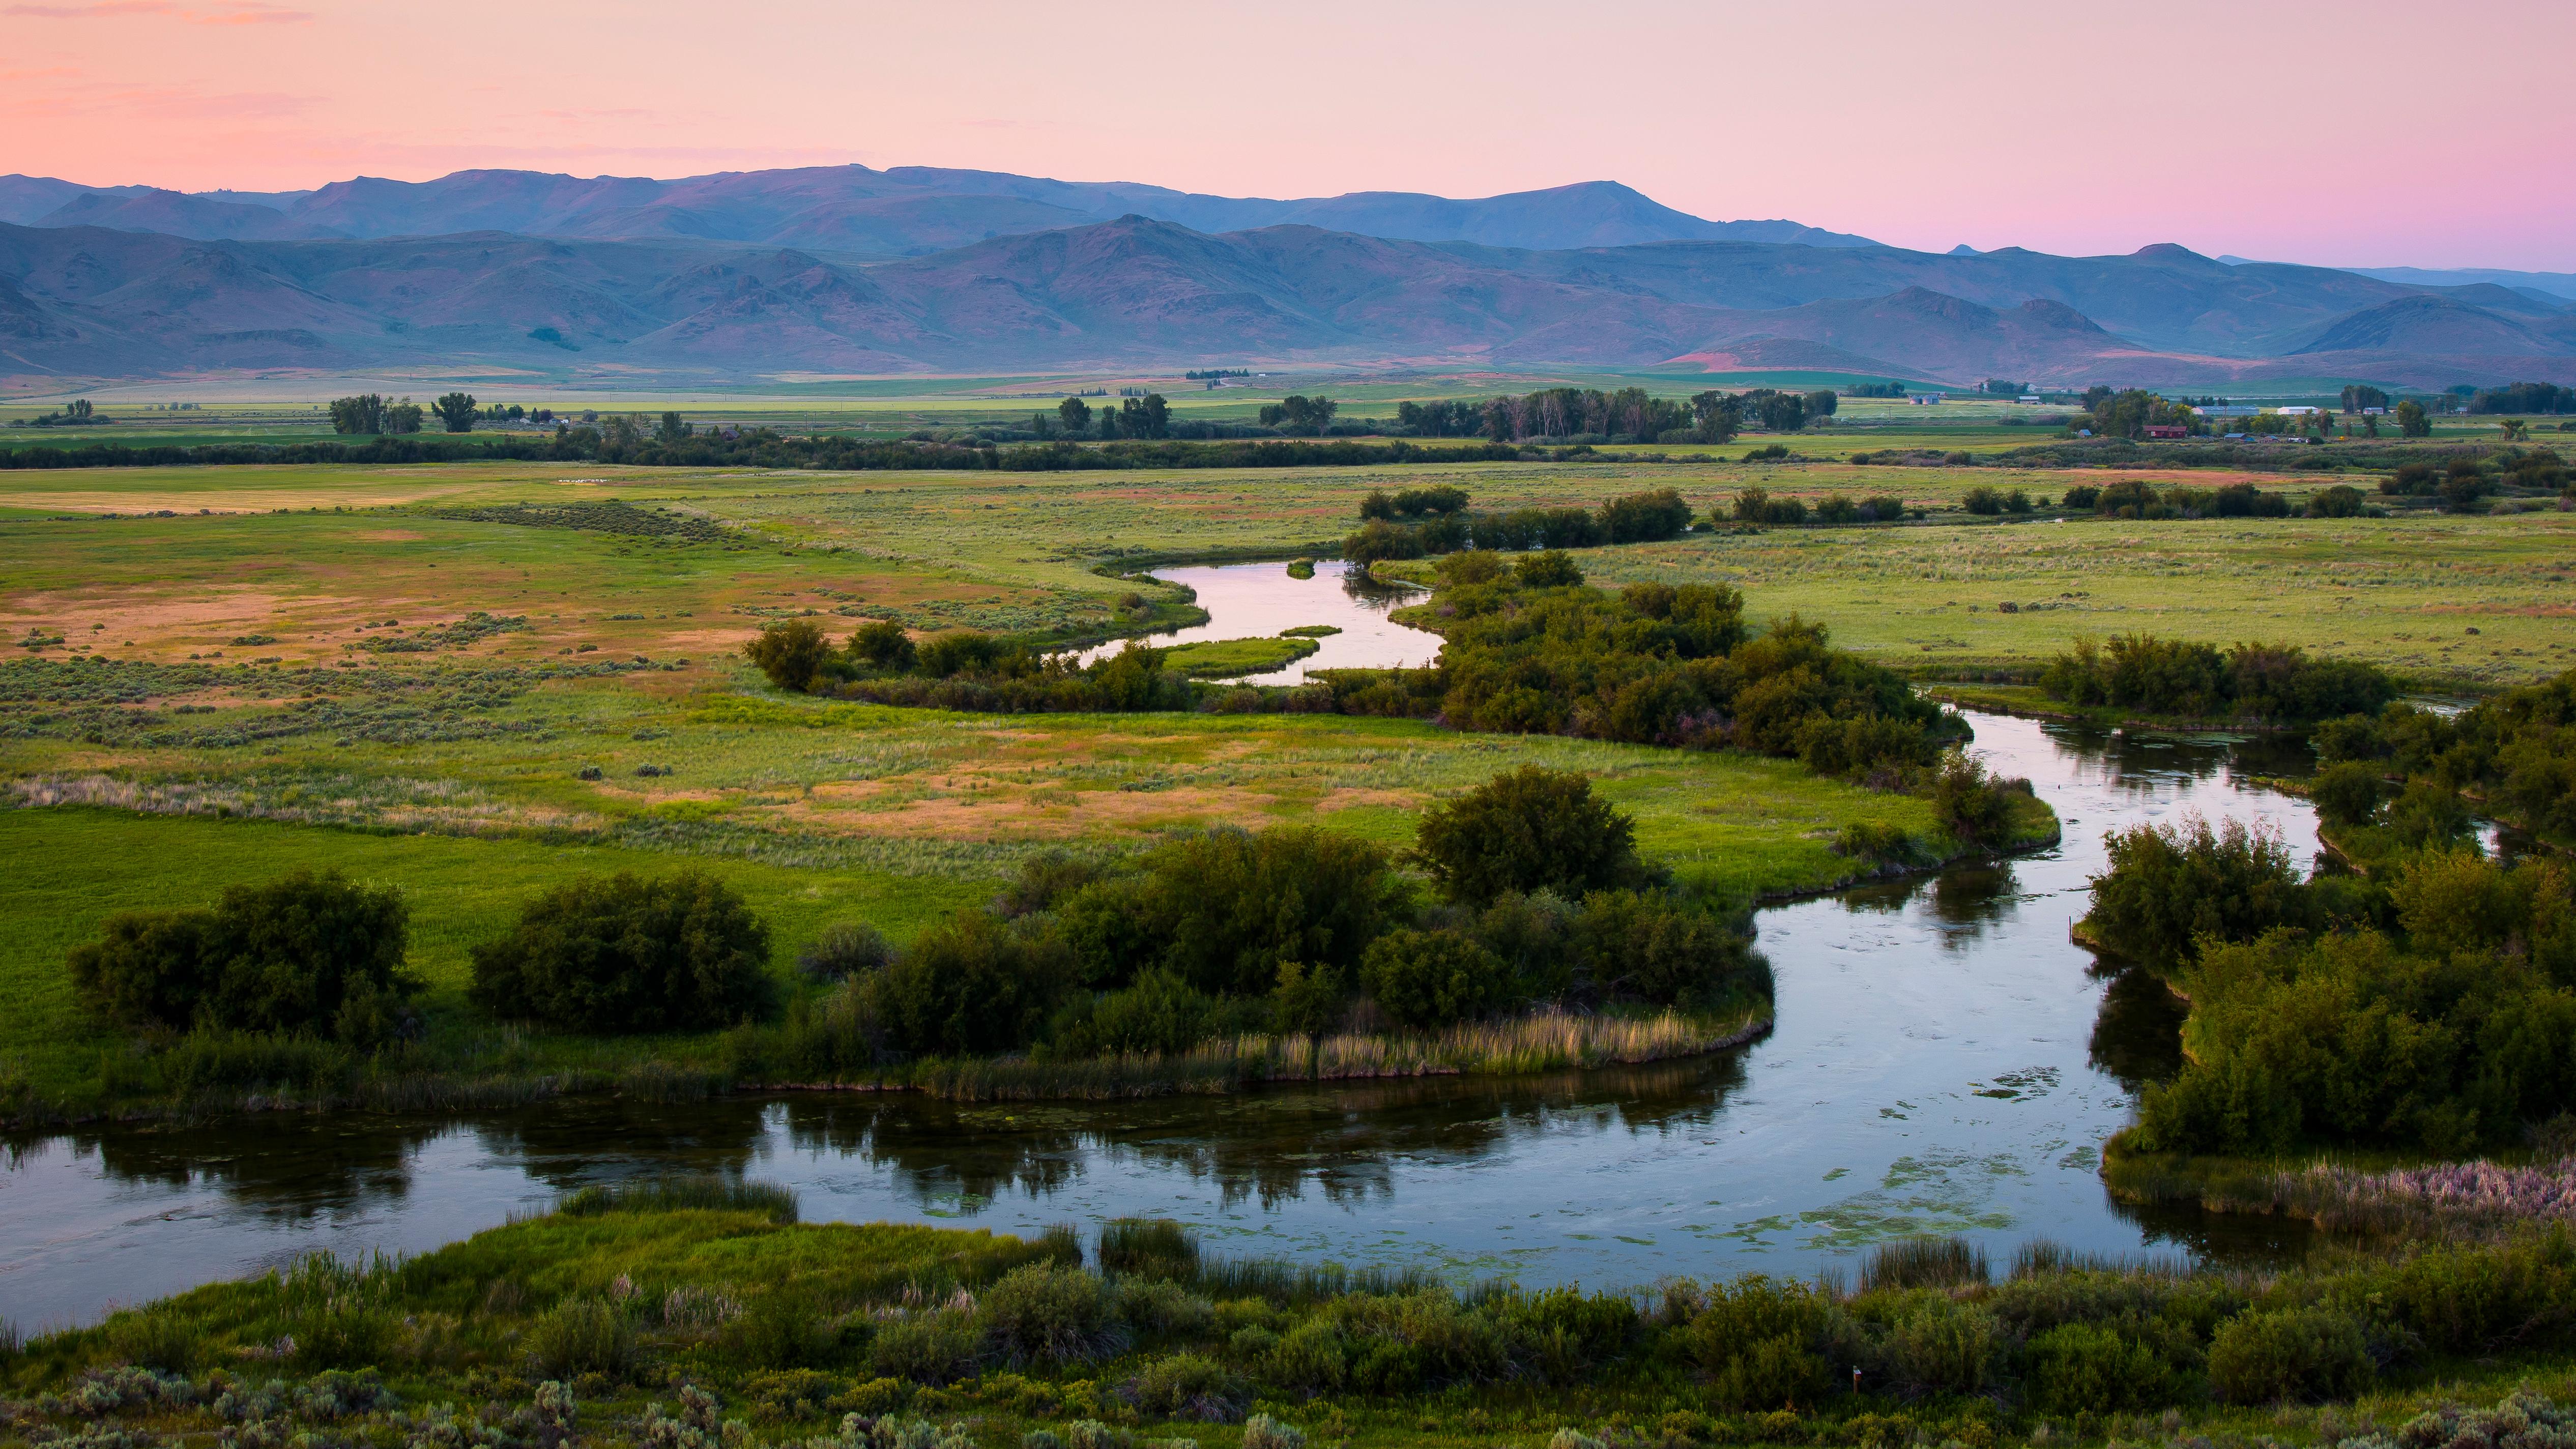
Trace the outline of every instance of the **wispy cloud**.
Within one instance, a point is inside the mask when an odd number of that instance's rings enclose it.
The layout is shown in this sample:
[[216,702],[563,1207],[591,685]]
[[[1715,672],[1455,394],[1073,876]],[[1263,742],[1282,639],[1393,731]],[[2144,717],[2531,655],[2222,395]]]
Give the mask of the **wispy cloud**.
[[94,19],[138,16],[170,18],[188,24],[218,26],[303,23],[312,20],[312,14],[256,1],[203,7],[179,5],[168,0],[91,0],[87,3],[67,5],[17,4],[7,6],[0,14],[53,19]]

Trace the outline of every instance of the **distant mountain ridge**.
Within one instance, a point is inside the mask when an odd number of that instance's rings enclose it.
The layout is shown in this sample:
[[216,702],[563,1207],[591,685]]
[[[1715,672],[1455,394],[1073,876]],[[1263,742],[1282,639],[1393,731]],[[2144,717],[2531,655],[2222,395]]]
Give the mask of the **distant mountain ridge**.
[[1657,240],[1724,240],[1854,247],[1875,245],[1868,239],[1778,220],[1714,222],[1674,210],[1614,181],[1595,181],[1465,201],[1417,193],[1373,192],[1297,200],[1219,197],[1132,183],[1080,183],[991,172],[922,167],[873,168],[851,165],[718,174],[669,180],[474,169],[419,183],[360,177],[301,193],[185,193],[141,187],[92,188],[48,178],[0,176],[0,221],[37,226],[93,225],[206,239],[354,239],[498,230],[526,235],[592,239],[688,238],[782,245],[868,257],[920,255],[994,237],[1091,224],[1134,213],[1213,233],[1298,223],[1398,240],[1461,241],[1536,249],[1625,245]]
[[[922,256],[861,263],[805,248],[723,238],[572,239],[493,230],[349,240],[206,240],[93,226],[0,226],[0,372],[53,376],[161,376],[235,369],[347,370],[476,367],[626,380],[1003,369],[1151,368],[1207,363],[1794,368],[1970,383],[1991,374],[2046,382],[2215,387],[2267,377],[2344,377],[2410,386],[2576,378],[2576,314],[2489,285],[2429,290],[2323,268],[2223,263],[2168,245],[2117,257],[2065,258],[2013,248],[1967,255],[1717,239],[1547,249],[1390,239],[1293,222],[1215,233],[1132,213],[1107,222],[1007,233]],[[475,192],[501,219],[611,217],[636,199],[538,182]],[[312,193],[345,217],[384,207],[388,194],[356,184]],[[778,215],[809,216],[811,195],[764,194]],[[714,206],[655,194],[648,206]]]

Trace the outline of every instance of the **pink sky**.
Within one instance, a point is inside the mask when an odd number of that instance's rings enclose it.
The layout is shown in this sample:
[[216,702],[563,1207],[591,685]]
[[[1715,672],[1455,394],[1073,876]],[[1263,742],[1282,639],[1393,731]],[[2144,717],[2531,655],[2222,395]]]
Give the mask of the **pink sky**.
[[0,171],[203,190],[305,188],[358,173],[420,180],[469,166],[657,175],[848,162],[978,167],[1085,180],[1130,180],[1232,195],[1302,196],[1377,188],[1475,196],[1606,176],[1710,219],[1782,217],[1936,251],[1957,243],[2097,254],[2171,240],[2200,251],[2319,263],[2576,269],[2576,105],[2567,86],[2576,15],[2570,0],[2490,0],[2461,21],[2421,0],[2088,6],[1897,3],[1347,3],[877,4],[449,0],[0,0]]

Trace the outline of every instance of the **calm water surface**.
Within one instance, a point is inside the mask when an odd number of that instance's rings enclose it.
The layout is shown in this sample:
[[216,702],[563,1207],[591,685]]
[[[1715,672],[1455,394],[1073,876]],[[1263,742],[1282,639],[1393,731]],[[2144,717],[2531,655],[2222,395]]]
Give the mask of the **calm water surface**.
[[[1387,617],[1392,609],[1423,600],[1426,592],[1412,587],[1385,585],[1341,561],[1318,561],[1312,579],[1291,579],[1282,563],[1266,563],[1157,569],[1154,577],[1190,586],[1212,618],[1207,624],[1150,636],[1155,646],[1277,635],[1286,629],[1309,625],[1336,625],[1343,632],[1320,639],[1318,652],[1281,671],[1246,677],[1239,682],[1269,685],[1302,683],[1309,669],[1414,667],[1434,662],[1442,641],[1435,635],[1398,624]],[[1125,647],[1122,640],[1083,652],[1081,662],[1093,662]]]
[[[2276,823],[2304,857],[2314,826],[2305,804],[2238,779],[2304,769],[2304,749],[2103,734],[1979,714],[1977,748],[2000,773],[2028,776],[2065,821],[2065,845],[2042,855],[1762,911],[1760,943],[1778,972],[1777,1032],[1716,1058],[1542,1078],[1412,1080],[1115,1104],[966,1106],[905,1095],[733,1100],[678,1107],[589,1101],[467,1117],[276,1118],[197,1129],[80,1131],[16,1144],[0,1169],[0,1314],[29,1329],[94,1319],[108,1307],[284,1262],[308,1250],[421,1252],[589,1183],[689,1169],[740,1172],[794,1186],[807,1219],[935,1221],[1009,1231],[1143,1213],[1198,1223],[1217,1249],[1614,1286],[1756,1269],[1799,1274],[1836,1264],[1889,1235],[1956,1230],[1997,1250],[2036,1236],[2094,1249],[2257,1260],[2296,1250],[2299,1229],[2273,1220],[2141,1213],[2112,1204],[2097,1178],[2099,1144],[2128,1119],[2137,1084],[2173,1067],[2178,1011],[2160,989],[2107,976],[2067,937],[2109,829],[2189,812]],[[1305,609],[1246,628],[1221,609],[1213,638],[1349,617]],[[1376,612],[1320,569],[1311,597]],[[1255,571],[1211,571],[1274,598]]]

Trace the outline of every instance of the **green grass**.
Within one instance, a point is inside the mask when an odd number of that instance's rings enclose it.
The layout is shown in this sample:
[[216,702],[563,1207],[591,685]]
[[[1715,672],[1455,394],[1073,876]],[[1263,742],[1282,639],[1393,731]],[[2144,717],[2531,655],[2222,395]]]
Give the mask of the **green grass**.
[[1275,637],[1204,641],[1170,647],[1164,654],[1164,666],[1193,678],[1216,679],[1274,672],[1316,652],[1320,647],[1312,638],[1283,635]]

